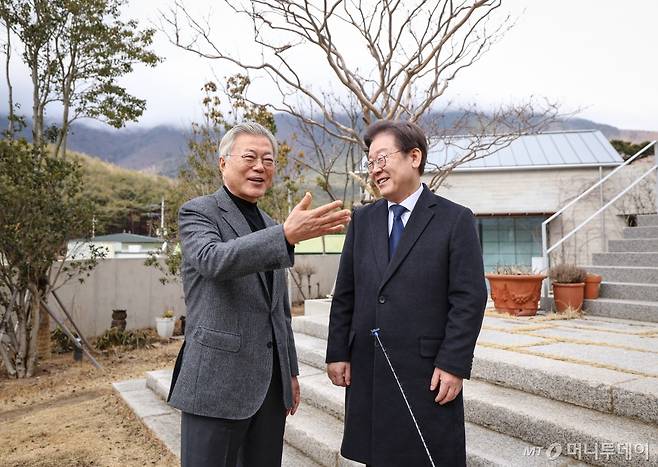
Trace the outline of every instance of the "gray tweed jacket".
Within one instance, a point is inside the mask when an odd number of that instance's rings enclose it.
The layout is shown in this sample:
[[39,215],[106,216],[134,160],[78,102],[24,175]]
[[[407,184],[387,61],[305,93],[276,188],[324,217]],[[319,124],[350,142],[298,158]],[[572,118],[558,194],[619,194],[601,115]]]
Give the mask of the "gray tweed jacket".
[[[211,195],[199,197],[184,204],[179,211],[179,226],[183,258],[182,275],[187,310],[186,317],[185,347],[178,376],[172,383],[170,404],[183,411],[197,415],[230,419],[244,419],[254,415],[265,399],[272,373],[273,352],[278,351],[285,407],[292,407],[291,375],[299,374],[284,269],[293,265],[294,255],[288,251],[282,225],[277,224],[263,212],[266,228],[252,233],[247,221],[223,188]],[[268,294],[264,271],[274,270],[272,297]]]

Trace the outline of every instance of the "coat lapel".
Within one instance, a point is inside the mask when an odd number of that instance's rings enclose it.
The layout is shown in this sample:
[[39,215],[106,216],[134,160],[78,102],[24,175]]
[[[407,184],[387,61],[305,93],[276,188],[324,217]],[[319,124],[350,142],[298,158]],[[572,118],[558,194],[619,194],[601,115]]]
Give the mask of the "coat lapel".
[[370,236],[370,243],[372,247],[372,253],[375,259],[380,278],[382,278],[387,268],[388,258],[388,206],[386,200],[380,200],[378,206],[374,206],[373,211],[369,220]]
[[[251,229],[244,216],[236,205],[226,192],[224,188],[220,188],[214,195],[220,208],[223,212],[222,219],[235,233],[238,237],[247,235],[252,233]],[[266,280],[264,272],[257,272],[266,295],[269,296]]]
[[[417,241],[434,215],[434,211],[430,208],[436,204],[434,196],[426,186],[425,186],[409,218],[395,253],[386,267],[383,278],[380,285],[380,290],[388,281],[409,253],[411,249]],[[381,255],[384,259],[387,255]]]

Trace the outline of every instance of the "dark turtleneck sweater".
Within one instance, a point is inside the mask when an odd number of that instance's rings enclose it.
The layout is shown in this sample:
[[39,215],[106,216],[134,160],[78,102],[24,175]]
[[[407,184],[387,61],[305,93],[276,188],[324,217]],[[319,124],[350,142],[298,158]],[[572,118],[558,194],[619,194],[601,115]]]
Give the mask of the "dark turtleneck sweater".
[[[253,232],[264,229],[266,226],[263,218],[257,206],[257,203],[252,203],[241,198],[235,195],[224,185],[224,188],[226,192],[236,205],[245,218],[250,227]],[[271,298],[273,285],[273,271],[265,271],[265,273],[268,291]]]

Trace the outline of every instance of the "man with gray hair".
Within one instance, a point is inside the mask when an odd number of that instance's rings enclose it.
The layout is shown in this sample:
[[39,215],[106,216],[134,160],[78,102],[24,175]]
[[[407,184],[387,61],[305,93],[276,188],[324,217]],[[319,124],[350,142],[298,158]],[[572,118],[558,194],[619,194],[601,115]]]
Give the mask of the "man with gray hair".
[[198,197],[184,204],[179,211],[179,224],[183,261],[181,268],[187,312],[186,339],[176,362],[169,398],[170,404],[181,410],[181,464],[186,467],[219,466],[267,467],[281,465],[283,438],[286,415],[294,415],[300,402],[300,392],[297,377],[299,372],[292,329],[285,270],[294,264],[294,244],[303,240],[341,231],[350,218],[350,211],[337,209],[343,204],[338,201],[310,210],[311,196],[308,192],[281,226],[256,206],[257,202],[272,185],[277,161],[277,142],[269,131],[258,123],[246,122],[235,126],[225,134],[220,143],[219,167],[225,185],[212,195]]

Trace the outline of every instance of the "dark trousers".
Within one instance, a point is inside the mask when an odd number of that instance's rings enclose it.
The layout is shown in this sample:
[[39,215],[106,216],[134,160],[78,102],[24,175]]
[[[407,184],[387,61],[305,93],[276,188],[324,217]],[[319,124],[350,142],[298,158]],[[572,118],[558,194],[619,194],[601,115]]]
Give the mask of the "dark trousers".
[[265,399],[259,410],[251,418],[240,420],[233,420],[200,416],[183,412],[181,419],[181,467],[281,467],[283,439],[286,417],[286,410],[283,402],[282,385],[279,362],[275,351],[272,379]]

